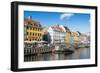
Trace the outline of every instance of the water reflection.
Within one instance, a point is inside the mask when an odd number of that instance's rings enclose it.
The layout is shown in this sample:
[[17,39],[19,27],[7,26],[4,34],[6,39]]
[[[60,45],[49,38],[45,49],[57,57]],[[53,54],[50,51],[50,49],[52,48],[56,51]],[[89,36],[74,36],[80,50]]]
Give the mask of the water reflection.
[[25,62],[32,61],[42,61],[55,60],[61,60],[74,59],[86,59],[90,58],[90,48],[78,48],[80,49],[76,49],[74,53],[70,54],[62,53],[55,53],[57,54],[53,53],[48,53],[35,55],[29,56],[25,56],[24,59]]

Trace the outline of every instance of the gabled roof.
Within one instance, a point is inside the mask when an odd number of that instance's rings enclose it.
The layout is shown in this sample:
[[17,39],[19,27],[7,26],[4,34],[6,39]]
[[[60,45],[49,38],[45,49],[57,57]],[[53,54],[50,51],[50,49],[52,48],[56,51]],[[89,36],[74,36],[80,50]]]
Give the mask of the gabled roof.
[[70,32],[70,29],[66,26],[64,26],[64,27],[66,31],[66,32]]
[[77,31],[79,35],[82,35],[82,33],[78,31]]
[[51,27],[54,31],[63,32],[65,31],[60,27],[58,26],[53,26]]
[[39,26],[40,28],[41,26],[40,22],[30,19],[26,18],[24,20],[24,25],[27,24],[27,25],[30,24],[35,24]]

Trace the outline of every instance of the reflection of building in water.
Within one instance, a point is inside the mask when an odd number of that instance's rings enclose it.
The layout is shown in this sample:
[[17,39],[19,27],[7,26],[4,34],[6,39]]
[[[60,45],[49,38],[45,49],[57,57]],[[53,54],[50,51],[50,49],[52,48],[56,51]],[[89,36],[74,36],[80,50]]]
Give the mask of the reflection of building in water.
[[81,48],[76,50],[75,51],[75,52],[71,54],[67,55],[63,53],[55,53],[57,54],[47,53],[38,55],[24,56],[24,62],[28,62],[37,61],[44,61],[57,60],[69,60],[73,59],[71,60],[80,59],[89,59],[90,57],[90,48]]
[[41,41],[42,39],[42,30],[41,32],[42,28],[42,27],[40,23],[36,21],[32,20],[31,16],[29,16],[29,17],[24,19],[24,41]]

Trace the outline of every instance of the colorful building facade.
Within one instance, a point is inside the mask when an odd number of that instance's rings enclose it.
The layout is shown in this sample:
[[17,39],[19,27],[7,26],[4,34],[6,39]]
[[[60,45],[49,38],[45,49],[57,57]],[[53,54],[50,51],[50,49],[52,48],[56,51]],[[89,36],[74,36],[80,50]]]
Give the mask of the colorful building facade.
[[73,45],[75,47],[77,47],[80,42],[80,34],[77,32],[66,32],[65,43],[66,41],[67,47],[71,47]]
[[65,36],[67,31],[65,27],[62,25],[54,25],[56,26],[52,26],[47,29],[49,30],[47,30],[51,37],[51,44],[59,44],[57,45],[65,43]]
[[32,20],[32,18],[30,17],[25,19],[24,20],[24,41],[31,41],[29,42],[36,41],[41,41],[42,39],[42,27],[40,23],[36,21]]

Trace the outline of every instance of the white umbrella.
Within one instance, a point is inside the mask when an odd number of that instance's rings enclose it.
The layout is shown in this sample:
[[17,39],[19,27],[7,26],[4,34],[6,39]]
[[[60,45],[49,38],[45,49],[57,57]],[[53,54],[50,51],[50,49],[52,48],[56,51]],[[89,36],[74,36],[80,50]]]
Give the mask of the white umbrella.
[[44,40],[40,41],[40,42],[44,42],[47,43],[47,41],[42,41]]
[[32,41],[32,43],[38,42],[39,41],[34,41],[36,40]]
[[26,43],[34,43],[39,41],[23,41]]
[[26,43],[31,43],[31,41],[23,41]]

